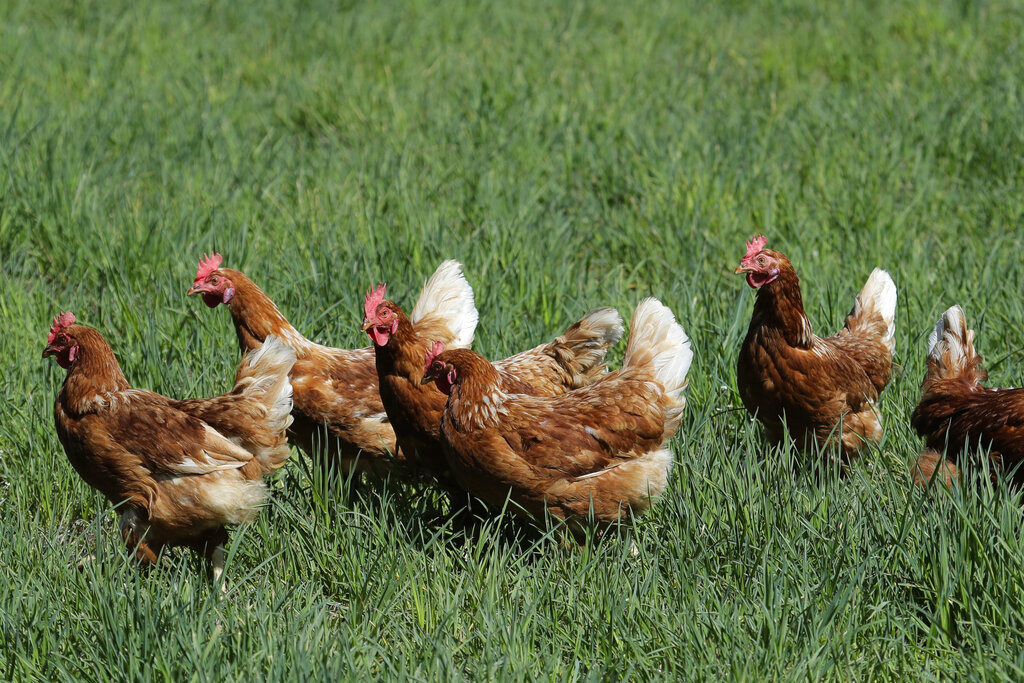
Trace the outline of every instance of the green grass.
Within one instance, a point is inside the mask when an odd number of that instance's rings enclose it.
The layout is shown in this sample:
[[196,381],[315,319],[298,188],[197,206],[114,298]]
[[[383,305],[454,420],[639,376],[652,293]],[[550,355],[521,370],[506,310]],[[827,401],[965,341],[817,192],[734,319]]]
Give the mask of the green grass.
[[[0,7],[0,389],[6,398],[0,412],[0,679],[76,680],[439,679],[865,679],[1018,678],[1024,676],[1024,568],[1020,494],[981,482],[944,496],[910,490],[908,467],[921,445],[908,424],[924,368],[926,332],[947,305],[963,304],[997,385],[1020,384],[1024,338],[1024,42],[1024,11],[1017,2],[666,2],[352,2],[14,2]],[[259,521],[231,536],[228,595],[214,594],[198,561],[181,551],[141,574],[118,545],[111,507],[73,473],[55,436],[50,409],[64,372],[39,358],[51,316],[69,308],[108,338],[133,384],[180,397],[227,389],[238,357],[227,313],[184,297],[200,254],[214,248],[262,285],[301,332],[337,346],[361,345],[361,292],[380,279],[406,305],[443,257],[462,260],[482,311],[476,349],[494,358],[546,340],[594,305],[614,305],[626,316],[646,294],[663,298],[693,337],[696,354],[670,490],[627,541],[576,551],[501,519],[467,536],[437,523],[435,497],[396,486],[353,500],[295,454]],[[751,311],[752,293],[733,271],[755,230],[791,257],[802,277],[807,311],[819,332],[837,328],[872,266],[888,268],[899,288],[896,376],[883,398],[885,441],[847,478],[767,450],[756,426],[736,407],[735,358]],[[75,563],[90,552],[99,558],[79,573]]]

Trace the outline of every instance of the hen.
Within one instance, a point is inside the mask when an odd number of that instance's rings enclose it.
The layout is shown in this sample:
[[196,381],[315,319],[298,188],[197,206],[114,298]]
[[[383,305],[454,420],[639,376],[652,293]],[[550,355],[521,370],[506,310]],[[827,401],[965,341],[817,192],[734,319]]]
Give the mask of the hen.
[[[927,449],[922,455],[915,470],[916,482],[924,486],[938,470],[944,482],[948,484],[959,479],[960,461],[964,455],[973,452],[988,452],[993,472],[1010,471],[1024,460],[1024,389],[996,389],[982,386],[988,376],[974,347],[974,331],[968,328],[962,309],[955,305],[943,313],[930,336],[926,375],[922,384],[922,396],[911,417],[911,423],[917,433],[925,438]],[[1012,481],[1018,485],[1024,482],[1024,471],[1016,469]]]
[[608,523],[645,511],[666,488],[673,457],[666,443],[678,430],[685,401],[682,395],[692,357],[690,342],[669,309],[655,299],[645,299],[635,311],[622,369],[606,374],[591,385],[556,396],[526,396],[503,387],[502,370],[470,350],[445,350],[438,341],[428,354],[423,382],[432,381],[447,397],[440,428],[446,456],[458,482],[473,494],[500,507],[508,497],[519,506],[519,511],[542,519],[545,513],[571,520],[576,531],[585,520]]
[[[200,294],[208,307],[225,304],[231,314],[242,352],[258,348],[269,335],[275,335],[295,350],[297,357],[291,376],[294,393],[293,423],[288,437],[307,454],[340,461],[343,472],[364,471],[382,475],[392,472],[407,474],[403,455],[396,452],[395,435],[380,398],[372,348],[350,350],[326,347],[309,341],[292,327],[267,295],[242,272],[220,267],[222,258],[218,253],[200,260],[195,280],[187,294]],[[471,345],[477,319],[472,290],[463,276],[459,262],[450,260],[442,263],[424,286],[410,318],[417,329],[432,338],[460,347]]]
[[62,313],[53,322],[42,357],[52,356],[68,372],[54,406],[57,434],[73,467],[85,481],[120,508],[120,530],[127,545],[143,563],[155,563],[163,546],[187,546],[211,559],[215,582],[223,572],[227,525],[248,522],[268,497],[263,476],[283,466],[289,454],[285,431],[291,422],[292,389],[287,377],[295,359],[294,351],[270,337],[260,349],[247,353],[238,369],[232,393],[208,399],[174,400],[146,390],[131,388],[106,340],[94,329],[76,324],[72,313]]
[[[406,457],[415,460],[431,471],[443,474],[447,469],[440,439],[440,421],[447,397],[430,384],[423,384],[423,359],[435,341],[444,341],[413,324],[399,306],[385,299],[386,286],[382,284],[365,295],[363,329],[369,334],[374,345],[381,399],[397,436],[399,447]],[[593,383],[607,372],[603,360],[608,348],[619,340],[623,332],[621,317],[613,308],[599,308],[593,310],[553,341],[494,363],[504,391],[534,395],[555,395]]]
[[854,459],[867,442],[878,442],[882,433],[881,418],[876,406],[880,394],[889,381],[894,347],[894,319],[897,295],[895,284],[886,272],[876,268],[870,275],[839,333],[824,339],[814,334],[804,310],[799,280],[789,260],[781,253],[765,248],[766,238],[760,235],[747,243],[747,252],[735,272],[745,273],[748,285],[758,291],[751,321],[738,358],[737,381],[744,407],[764,425],[770,442],[781,443],[786,429],[801,450],[838,446],[845,462]]

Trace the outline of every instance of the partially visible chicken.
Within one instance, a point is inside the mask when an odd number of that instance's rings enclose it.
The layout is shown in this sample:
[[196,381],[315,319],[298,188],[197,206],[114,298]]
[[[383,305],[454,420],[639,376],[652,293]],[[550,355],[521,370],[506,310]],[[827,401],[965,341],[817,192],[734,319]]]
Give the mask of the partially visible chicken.
[[263,476],[283,466],[289,454],[285,431],[291,422],[292,389],[287,377],[295,359],[294,351],[270,336],[260,349],[247,353],[240,364],[232,393],[208,399],[174,400],[146,390],[131,388],[106,340],[94,329],[76,324],[72,313],[62,313],[54,320],[42,357],[54,356],[57,363],[68,372],[54,407],[57,434],[73,467],[90,486],[99,490],[111,503],[120,504],[120,530],[129,549],[144,563],[155,563],[163,546],[187,546],[211,559],[215,582],[223,572],[227,525],[249,522],[268,496]]
[[[929,338],[928,368],[922,384],[922,396],[911,417],[911,423],[919,435],[925,438],[927,449],[922,455],[915,470],[915,481],[924,486],[939,469],[943,483],[948,484],[959,480],[962,459],[972,453],[988,453],[994,474],[1015,469],[1024,459],[1024,389],[994,389],[981,385],[988,377],[974,346],[974,331],[968,329],[963,310],[957,305],[943,312]],[[1018,485],[1024,483],[1024,470],[1015,470],[1012,481]]]
[[767,240],[761,235],[747,243],[747,252],[736,272],[745,273],[748,285],[758,291],[752,318],[738,358],[737,383],[744,407],[765,426],[768,439],[774,444],[781,442],[786,428],[800,449],[838,447],[845,462],[856,458],[865,444],[879,442],[883,425],[876,405],[880,394],[889,381],[894,347],[894,317],[898,291],[888,273],[876,268],[870,275],[839,333],[824,339],[814,334],[804,311],[799,280],[789,260],[779,252],[764,248]]
[[655,299],[645,299],[636,309],[631,324],[631,332],[622,369],[600,377],[595,383],[557,396],[528,396],[505,389],[500,369],[470,350],[445,350],[438,341],[429,352],[423,382],[432,381],[447,398],[440,429],[446,456],[459,483],[471,493],[499,507],[509,498],[520,507],[517,511],[542,519],[546,512],[572,521],[575,532],[588,520],[605,524],[642,512],[665,490],[673,459],[667,442],[678,430],[685,401],[682,395],[692,358],[691,343],[669,309]]
[[[386,286],[382,284],[365,295],[363,328],[370,336],[374,344],[381,399],[395,431],[402,454],[443,477],[447,469],[440,439],[440,423],[446,397],[431,384],[423,384],[423,361],[433,342],[444,340],[415,325],[394,302],[386,300]],[[603,360],[608,348],[620,339],[623,331],[621,318],[613,308],[599,308],[593,310],[552,341],[495,363],[504,391],[534,395],[556,395],[594,382],[607,372]]]
[[927,488],[930,482],[934,479],[947,488],[951,487],[954,483],[958,483],[960,478],[960,472],[957,466],[940,452],[927,447],[920,455],[916,464],[912,469],[912,476],[914,484],[922,488]]
[[[372,348],[350,350],[323,346],[310,341],[293,328],[266,294],[241,272],[221,267],[222,257],[217,253],[200,261],[195,280],[187,294],[201,294],[208,307],[225,304],[231,314],[242,352],[258,348],[270,334],[276,336],[295,350],[297,357],[291,376],[294,392],[294,422],[289,431],[290,440],[311,456],[339,462],[344,472],[355,470],[381,474],[411,475],[396,448],[395,435],[380,398]],[[472,290],[462,275],[460,263],[446,260],[425,284],[412,314],[413,325],[432,337],[460,347],[471,344],[477,319]]]

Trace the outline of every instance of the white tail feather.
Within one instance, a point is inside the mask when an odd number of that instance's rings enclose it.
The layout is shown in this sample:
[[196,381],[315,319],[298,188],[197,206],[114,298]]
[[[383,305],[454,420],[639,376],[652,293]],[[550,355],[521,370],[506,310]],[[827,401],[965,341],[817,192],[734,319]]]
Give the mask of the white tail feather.
[[668,394],[677,397],[687,385],[687,376],[693,356],[690,340],[669,309],[655,298],[647,298],[640,303],[634,312],[623,367],[650,365],[655,379],[663,386]]
[[977,362],[974,344],[974,331],[968,329],[963,309],[958,305],[954,305],[945,311],[939,319],[929,337],[929,360],[938,365],[931,372],[937,372],[940,378],[954,378],[969,370],[973,370]]
[[275,432],[283,432],[292,423],[292,386],[288,377],[296,359],[295,351],[272,334],[267,337],[261,347],[247,353],[240,364],[235,378],[235,392],[251,396],[264,405],[267,410],[266,423],[268,428]]
[[887,325],[887,330],[881,341],[888,343],[891,351],[894,347],[895,322],[895,313],[897,302],[897,289],[894,282],[887,272],[879,268],[875,268],[857,296],[851,316],[855,321],[874,313],[880,316]]
[[463,275],[461,263],[454,260],[445,260],[424,285],[419,297],[410,315],[410,319],[414,324],[428,314],[437,316],[446,322],[454,335],[454,340],[448,344],[448,348],[467,348],[471,347],[478,320],[478,312],[475,307],[473,289]]

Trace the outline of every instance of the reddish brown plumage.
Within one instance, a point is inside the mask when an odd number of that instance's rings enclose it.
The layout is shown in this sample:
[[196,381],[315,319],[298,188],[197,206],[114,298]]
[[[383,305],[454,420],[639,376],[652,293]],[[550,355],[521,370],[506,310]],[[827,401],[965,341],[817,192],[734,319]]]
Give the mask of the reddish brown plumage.
[[[981,364],[982,358],[975,352],[973,330],[968,329],[961,308],[954,306],[946,311],[940,319],[931,338],[927,372],[922,383],[922,396],[911,417],[911,423],[919,435],[924,436],[927,449],[918,462],[916,481],[920,484],[927,483],[944,453],[947,462],[943,482],[948,484],[959,479],[963,458],[970,453],[989,453],[993,474],[1017,467],[1024,459],[1024,389],[996,389],[982,386],[988,375]],[[1012,478],[1016,485],[1024,484],[1024,472],[1017,470]]]
[[862,290],[841,331],[832,337],[822,338],[814,334],[803,307],[799,280],[789,260],[783,254],[763,247],[763,239],[748,244],[748,252],[737,271],[747,274],[747,283],[757,289],[757,298],[749,327],[738,358],[737,383],[745,408],[762,422],[772,444],[782,441],[786,427],[797,445],[805,449],[838,445],[844,459],[855,458],[866,442],[877,442],[881,436],[881,419],[876,407],[879,395],[890,379],[893,345],[893,318],[896,300],[895,287],[885,271],[875,270]]
[[[290,440],[311,456],[339,461],[345,473],[353,469],[380,474],[409,474],[402,455],[397,450],[394,432],[380,398],[372,348],[350,349],[332,348],[313,343],[296,331],[269,297],[249,278],[239,271],[227,268],[210,269],[211,261],[202,261],[190,294],[201,293],[208,306],[226,305],[231,314],[242,352],[259,347],[268,335],[276,335],[295,350],[297,359],[291,375],[294,392],[294,421],[289,432]],[[420,322],[435,338],[451,341],[454,335],[446,326],[444,316],[429,311]],[[212,265],[220,265],[219,255],[215,255]]]
[[69,370],[54,405],[56,430],[70,462],[83,479],[120,507],[122,532],[129,547],[145,562],[154,562],[163,546],[186,545],[215,558],[214,567],[218,573],[217,548],[227,540],[225,525],[248,521],[267,497],[263,476],[283,465],[289,453],[285,432],[290,421],[291,389],[287,377],[295,356],[291,350],[274,340],[263,351],[248,354],[240,367],[233,392],[209,399],[174,400],[147,390],[131,388],[106,341],[95,329],[73,324],[60,331],[44,351],[44,357],[52,355]]
[[914,484],[922,488],[927,488],[933,479],[948,488],[960,480],[960,472],[956,464],[946,458],[938,451],[928,448],[921,453],[916,464],[912,468],[912,477]]
[[546,511],[558,517],[580,519],[591,515],[598,522],[611,522],[646,509],[665,488],[673,456],[664,443],[678,430],[685,401],[681,395],[692,355],[685,334],[662,304],[648,299],[646,324],[635,319],[624,368],[602,376],[590,385],[553,396],[527,396],[506,388],[500,368],[470,350],[447,350],[432,359],[426,375],[448,393],[440,427],[442,445],[457,481],[472,494],[500,507],[508,497],[528,514],[541,519]]
[[[425,357],[434,341],[444,341],[427,329],[417,328],[394,302],[383,301],[370,311],[375,319],[367,318],[363,328],[386,343],[374,344],[381,399],[393,425],[402,452],[436,473],[444,473],[447,469],[440,437],[440,420],[447,399],[432,383],[422,384]],[[535,395],[556,395],[593,382],[605,374],[604,354],[622,335],[621,319],[613,309],[595,309],[553,341],[494,363],[502,391]]]
[[438,431],[445,398],[434,386],[421,384],[424,355],[432,340],[418,333],[402,310],[392,302],[386,301],[380,305],[390,309],[398,322],[396,329],[389,337],[386,346],[374,346],[376,371],[381,400],[396,435],[396,440],[403,455],[418,467],[443,478],[447,469],[438,441]]

